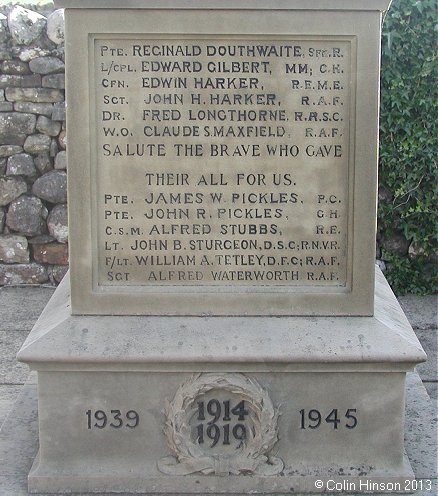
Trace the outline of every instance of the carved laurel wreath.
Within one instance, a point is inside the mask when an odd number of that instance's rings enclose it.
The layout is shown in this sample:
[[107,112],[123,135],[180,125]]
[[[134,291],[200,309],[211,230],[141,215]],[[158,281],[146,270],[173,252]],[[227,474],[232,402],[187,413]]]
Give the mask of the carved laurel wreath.
[[[231,474],[235,475],[244,474],[275,475],[281,472],[284,466],[282,460],[269,454],[278,440],[278,430],[277,423],[279,415],[279,410],[275,409],[266,391],[254,380],[240,373],[226,374],[208,373],[204,374],[195,374],[178,389],[172,402],[166,401],[165,412],[166,419],[163,430],[167,441],[168,446],[175,455],[162,458],[158,463],[158,467],[161,472],[171,475],[185,475],[198,472],[205,474],[226,475]],[[237,395],[244,400],[251,411],[253,424],[252,434],[235,454],[219,455],[210,455],[205,453],[198,444],[191,440],[189,421],[194,412],[195,400],[200,396],[214,389],[221,389]]]

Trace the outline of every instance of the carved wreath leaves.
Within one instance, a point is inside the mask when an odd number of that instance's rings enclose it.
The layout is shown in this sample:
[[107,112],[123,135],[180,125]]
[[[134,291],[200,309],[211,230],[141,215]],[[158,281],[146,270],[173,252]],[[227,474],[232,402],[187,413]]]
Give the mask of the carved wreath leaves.
[[[278,439],[278,429],[277,424],[279,413],[278,409],[274,409],[273,405],[266,391],[254,380],[242,374],[223,374],[208,373],[204,374],[195,374],[178,389],[172,402],[166,401],[165,409],[166,421],[163,429],[169,448],[176,455],[163,458],[158,462],[158,467],[161,472],[171,475],[185,475],[198,472],[205,474],[226,475],[230,474],[237,475],[242,474],[275,475],[281,472],[284,466],[282,460],[269,454]],[[214,389],[224,390],[237,395],[244,401],[253,414],[252,418],[253,424],[252,435],[247,438],[241,448],[237,450],[235,454],[221,455],[210,455],[205,453],[198,444],[191,440],[189,421],[195,411],[194,405],[196,398]]]

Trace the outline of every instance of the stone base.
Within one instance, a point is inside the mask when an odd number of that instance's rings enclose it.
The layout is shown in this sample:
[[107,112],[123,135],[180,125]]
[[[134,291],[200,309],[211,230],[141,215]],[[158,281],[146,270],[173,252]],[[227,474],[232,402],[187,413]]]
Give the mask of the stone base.
[[75,492],[86,493],[93,492],[97,493],[148,494],[210,494],[214,495],[225,494],[288,494],[333,492],[352,493],[414,493],[412,482],[416,479],[406,456],[403,469],[394,474],[380,474],[376,472],[365,477],[351,476],[347,474],[338,473],[330,475],[326,474],[283,476],[273,477],[245,476],[184,476],[184,478],[172,476],[133,476],[113,474],[85,476],[81,474],[66,476],[59,476],[53,473],[45,475],[38,469],[39,457],[37,457],[29,475],[29,492],[34,493],[70,493],[73,487]]
[[[233,317],[117,317],[69,316],[68,278],[57,290],[20,351],[19,358],[38,371],[40,453],[29,475],[29,489],[33,492],[59,493],[64,492],[215,494],[310,492],[328,491],[327,480],[347,484],[345,492],[381,492],[405,489],[404,482],[414,476],[403,454],[405,373],[426,356],[380,271],[377,275],[375,317],[293,317],[277,318]],[[244,399],[243,411],[225,412],[226,404],[236,407]],[[217,404],[222,409],[216,420]],[[322,481],[321,488],[315,486],[317,480]]]

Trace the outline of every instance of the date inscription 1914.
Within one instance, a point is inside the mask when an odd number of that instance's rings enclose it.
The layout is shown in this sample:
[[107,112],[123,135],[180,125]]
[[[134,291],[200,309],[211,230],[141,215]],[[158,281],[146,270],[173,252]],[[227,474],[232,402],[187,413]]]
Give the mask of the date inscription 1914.
[[210,448],[214,448],[219,443],[225,446],[231,445],[233,441],[237,441],[237,449],[245,442],[247,435],[247,428],[244,422],[250,412],[245,408],[245,401],[243,400],[233,406],[231,400],[220,401],[216,399],[211,399],[206,403],[203,401],[197,401],[198,411],[197,420],[202,422],[196,425],[195,432],[196,442],[200,445],[204,444],[207,439],[211,441]]

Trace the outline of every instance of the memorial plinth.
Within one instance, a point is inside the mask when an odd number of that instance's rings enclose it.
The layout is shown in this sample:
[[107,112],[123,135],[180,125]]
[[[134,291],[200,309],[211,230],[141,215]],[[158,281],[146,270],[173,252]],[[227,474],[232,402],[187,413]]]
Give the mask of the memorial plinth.
[[38,373],[40,452],[29,475],[30,492],[171,493],[179,494],[321,492],[315,480],[346,482],[351,492],[381,491],[380,482],[398,484],[414,476],[403,450],[405,374],[426,356],[381,272],[374,269],[380,26],[389,1],[238,1],[157,1],[61,0],[57,6],[65,7],[71,272],[57,290],[18,355]]

